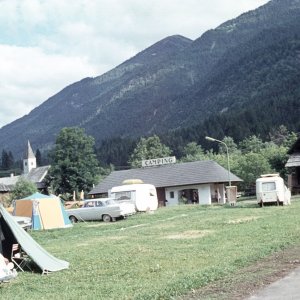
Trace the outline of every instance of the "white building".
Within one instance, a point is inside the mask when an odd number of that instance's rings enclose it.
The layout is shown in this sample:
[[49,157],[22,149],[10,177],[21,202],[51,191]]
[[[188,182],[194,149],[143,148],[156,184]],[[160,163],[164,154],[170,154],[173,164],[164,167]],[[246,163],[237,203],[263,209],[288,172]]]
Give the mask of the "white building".
[[36,158],[34,154],[29,141],[28,142],[26,154],[23,160],[23,170],[24,174],[26,174],[30,173],[31,170],[36,168],[37,167]]
[[[152,184],[156,187],[160,207],[161,206],[176,205],[182,203],[206,204],[207,205],[214,203],[213,202],[222,204],[226,203],[225,188],[228,184],[228,171],[214,161],[195,161],[197,162],[180,163],[134,169],[118,171],[114,171],[95,187],[89,194],[90,197],[100,197],[107,196],[112,187],[122,185],[123,180],[134,179],[139,179],[146,183]],[[230,181],[234,184],[243,180],[230,172]]]

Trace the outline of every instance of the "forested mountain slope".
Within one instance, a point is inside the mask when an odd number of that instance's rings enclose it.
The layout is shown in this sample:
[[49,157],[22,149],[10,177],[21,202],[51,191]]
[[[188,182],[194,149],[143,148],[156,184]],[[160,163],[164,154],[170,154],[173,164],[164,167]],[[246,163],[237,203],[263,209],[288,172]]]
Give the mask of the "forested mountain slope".
[[35,109],[28,115],[0,129],[0,146],[19,154],[28,138],[35,148],[46,149],[51,146],[59,129],[68,126],[80,126],[85,128],[87,133],[94,136],[98,144],[103,140],[119,137],[135,137],[157,133],[166,135],[169,130],[175,131],[185,139],[192,137],[199,140],[207,133],[220,137],[230,135],[239,140],[251,133],[265,134],[274,126],[285,124],[288,128],[298,131],[300,124],[296,116],[299,115],[299,76],[300,42],[298,29],[300,28],[300,0],[273,0],[263,6],[225,23],[213,30],[208,31],[194,41],[181,36],[172,36],[158,42],[112,70],[98,77],[84,79],[67,87]]

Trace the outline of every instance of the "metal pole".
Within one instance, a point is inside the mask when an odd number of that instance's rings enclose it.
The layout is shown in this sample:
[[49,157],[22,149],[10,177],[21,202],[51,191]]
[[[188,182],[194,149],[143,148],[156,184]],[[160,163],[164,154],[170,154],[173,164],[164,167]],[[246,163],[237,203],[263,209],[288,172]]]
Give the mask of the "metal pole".
[[227,145],[225,142],[221,141],[211,137],[206,136],[205,138],[206,140],[218,142],[224,145],[225,145],[227,156],[228,173],[228,181],[230,187],[231,185],[230,172],[230,168],[229,153]]
[[227,157],[228,172],[228,178],[229,186],[231,186],[230,171],[230,166],[229,157],[229,153],[227,145],[223,142],[222,142],[225,146],[226,147]]

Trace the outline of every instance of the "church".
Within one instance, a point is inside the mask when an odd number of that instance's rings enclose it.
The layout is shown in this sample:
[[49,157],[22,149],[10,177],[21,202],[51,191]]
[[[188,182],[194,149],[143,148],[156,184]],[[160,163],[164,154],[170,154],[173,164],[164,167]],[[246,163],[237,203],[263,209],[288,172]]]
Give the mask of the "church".
[[44,179],[48,172],[50,165],[47,166],[37,167],[37,161],[29,141],[28,141],[25,155],[23,159],[23,175],[14,176],[12,173],[10,177],[4,177],[0,178],[0,194],[4,195],[5,194],[9,194],[11,190],[12,190],[19,179],[21,177],[35,184],[36,184],[38,190],[43,192],[45,188]]

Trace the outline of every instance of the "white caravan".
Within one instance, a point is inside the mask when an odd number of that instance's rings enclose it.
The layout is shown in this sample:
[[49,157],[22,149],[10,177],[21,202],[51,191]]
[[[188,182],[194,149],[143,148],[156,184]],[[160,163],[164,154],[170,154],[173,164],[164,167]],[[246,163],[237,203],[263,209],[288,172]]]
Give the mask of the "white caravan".
[[119,186],[113,187],[110,192],[110,196],[116,200],[114,201],[121,202],[129,202],[134,204],[137,211],[147,211],[151,210],[152,211],[158,209],[158,200],[155,186],[150,184],[139,183],[141,184],[126,184]]
[[282,204],[286,205],[290,204],[291,194],[290,190],[286,187],[282,178],[277,174],[266,174],[260,176],[262,177],[256,180],[256,191],[257,201],[260,206],[262,206],[266,203],[277,203],[277,205]]

